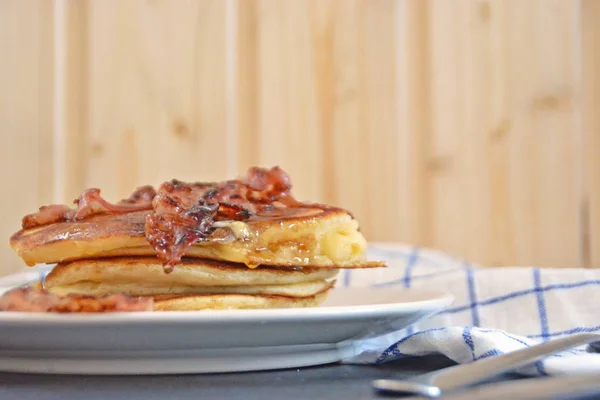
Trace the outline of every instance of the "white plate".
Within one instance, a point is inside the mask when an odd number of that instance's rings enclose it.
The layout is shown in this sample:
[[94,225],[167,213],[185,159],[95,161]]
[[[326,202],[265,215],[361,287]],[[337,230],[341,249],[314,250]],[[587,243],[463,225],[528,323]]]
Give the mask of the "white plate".
[[336,288],[322,306],[314,308],[183,312],[84,314],[0,313],[0,371],[41,373],[96,374],[152,374],[229,372],[301,367],[336,362],[353,355],[353,345],[357,340],[380,335],[401,329],[450,305],[453,299],[451,295],[436,292],[375,288],[360,288],[346,289]]

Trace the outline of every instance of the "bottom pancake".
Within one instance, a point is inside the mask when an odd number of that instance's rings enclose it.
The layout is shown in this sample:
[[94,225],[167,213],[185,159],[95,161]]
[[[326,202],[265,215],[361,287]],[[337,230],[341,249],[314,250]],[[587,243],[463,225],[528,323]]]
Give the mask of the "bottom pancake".
[[189,294],[248,294],[273,295],[299,298],[312,296],[334,287],[335,281],[319,280],[310,282],[303,282],[294,284],[231,286],[201,286],[146,284],[137,284],[133,282],[126,283],[116,282],[81,282],[65,285],[53,286],[48,292],[61,296],[72,294],[103,296],[117,293],[132,296],[174,295]]
[[[315,294],[302,296],[300,292],[290,295],[268,294],[277,292],[274,288],[268,288],[262,293],[252,293],[253,288],[240,288],[247,293],[198,293],[176,294],[159,294],[148,296],[135,296],[117,292],[100,295],[87,293],[67,292],[63,294],[51,293],[43,290],[41,281],[37,281],[19,290],[24,291],[34,291],[22,294],[16,293],[11,298],[0,296],[0,311],[38,311],[77,312],[145,311],[192,311],[215,310],[251,309],[297,308],[316,307],[322,303],[333,288],[335,282],[326,282],[324,286],[316,284],[312,286],[304,284],[297,285],[306,285],[303,289],[306,294],[309,289]],[[44,310],[40,309],[44,304],[45,296],[50,296],[47,300],[57,303],[58,310]],[[27,298],[34,298],[36,303],[28,304],[22,302]],[[106,309],[105,306],[121,307],[121,309]],[[117,301],[111,295],[122,296]],[[314,292],[321,286],[322,290]],[[234,289],[228,286],[227,290]],[[134,306],[134,309],[128,308]]]
[[230,294],[220,294],[210,295],[206,294],[184,295],[161,295],[153,296],[154,300],[154,311],[189,311],[212,310],[239,309],[256,309],[279,308],[298,308],[315,307],[321,304],[326,298],[330,289],[323,292],[310,297],[298,298],[284,296],[266,295]]

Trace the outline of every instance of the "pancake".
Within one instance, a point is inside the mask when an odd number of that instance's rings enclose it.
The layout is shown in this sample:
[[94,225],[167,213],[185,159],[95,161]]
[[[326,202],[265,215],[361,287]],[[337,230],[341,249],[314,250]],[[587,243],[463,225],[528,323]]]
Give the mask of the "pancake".
[[121,294],[134,297],[139,296],[170,295],[209,294],[250,294],[282,296],[296,298],[310,297],[329,289],[334,286],[335,281],[318,280],[310,282],[282,285],[260,285],[238,286],[192,286],[180,285],[176,286],[162,285],[143,285],[133,282],[80,282],[68,285],[55,285],[48,289],[48,292],[61,296],[72,294],[99,296],[104,296],[112,294]]
[[161,263],[154,257],[141,258],[132,257],[128,258],[93,259],[62,263],[55,266],[45,279],[44,288],[51,291],[53,287],[66,286],[82,282],[124,284],[133,283],[140,286],[154,287],[158,286],[169,287],[186,286],[190,287],[209,286],[282,285],[325,280],[335,277],[339,271],[335,269],[307,268],[284,268],[260,267],[253,269],[249,269],[242,265],[232,263],[197,259],[184,259],[170,274],[165,274]]
[[327,297],[329,290],[313,296],[301,298],[288,297],[284,296],[260,295],[223,294],[217,295],[166,295],[154,296],[154,310],[159,311],[189,311],[212,310],[235,309],[254,309],[277,308],[292,308],[315,307],[321,304]]
[[[203,258],[241,263],[251,267],[259,265],[284,266],[307,266],[325,268],[360,268],[385,266],[380,262],[366,262],[366,240],[360,232],[358,222],[346,211],[335,207],[306,205],[300,208],[283,208],[255,215],[244,221],[220,221],[216,223],[214,232],[206,239],[191,246],[185,257]],[[81,221],[60,222],[20,231],[12,236],[11,245],[29,266],[39,263],[57,263],[71,260],[125,256],[150,256],[156,254],[144,235],[145,218],[149,211],[139,211],[130,213],[97,215]]]
[[[47,310],[105,309],[107,301],[116,306],[108,310],[137,310],[140,305],[147,308],[154,302],[153,310],[204,310],[205,309],[293,308],[319,305],[336,283],[333,280],[341,268],[373,268],[386,266],[378,261],[367,261],[367,243],[359,229],[359,223],[347,210],[326,205],[299,202],[292,195],[290,177],[280,168],[250,168],[244,178],[215,182],[183,182],[176,179],[164,182],[156,189],[152,186],[139,187],[130,196],[115,203],[103,199],[99,188],[86,188],[72,205],[51,204],[23,217],[21,229],[10,238],[10,244],[27,265],[57,264],[44,279],[41,288],[33,293],[52,307]],[[19,301],[27,298],[30,292],[20,291],[8,299],[19,306]],[[19,307],[27,308],[22,300]]]

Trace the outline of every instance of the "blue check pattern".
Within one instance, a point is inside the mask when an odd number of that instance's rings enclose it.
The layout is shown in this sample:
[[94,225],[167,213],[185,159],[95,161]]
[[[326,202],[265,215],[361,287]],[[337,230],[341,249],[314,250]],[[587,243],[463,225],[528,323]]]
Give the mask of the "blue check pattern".
[[[386,260],[390,268],[374,271],[345,271],[339,285],[348,287],[367,286],[396,288],[400,291],[409,288],[435,289],[452,293],[456,299],[452,306],[429,319],[421,321],[405,330],[366,341],[359,346],[355,356],[347,362],[382,363],[401,358],[435,354],[442,354],[459,363],[465,363],[509,352],[555,338],[582,332],[600,332],[600,270],[577,268],[552,269],[531,267],[484,268],[438,251],[399,244],[376,243],[370,246],[370,258]],[[549,357],[518,372],[529,375],[550,375],[581,372],[600,372],[600,354],[590,353],[584,347]]]

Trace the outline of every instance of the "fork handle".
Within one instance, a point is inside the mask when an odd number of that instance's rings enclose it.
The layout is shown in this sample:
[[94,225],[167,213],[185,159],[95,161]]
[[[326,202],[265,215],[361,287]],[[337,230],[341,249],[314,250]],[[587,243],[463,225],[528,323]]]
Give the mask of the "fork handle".
[[574,335],[564,338],[550,341],[524,349],[497,356],[491,357],[468,364],[461,365],[444,369],[438,372],[431,373],[428,378],[428,383],[436,386],[445,391],[457,388],[476,384],[503,373],[509,372],[521,367],[532,363],[547,356],[575,347],[600,340],[600,335],[596,334],[587,333]]

